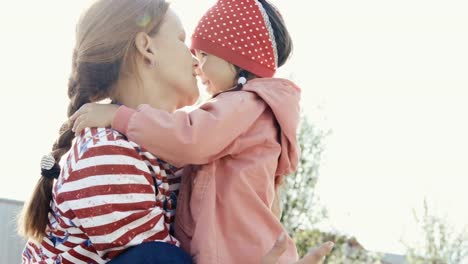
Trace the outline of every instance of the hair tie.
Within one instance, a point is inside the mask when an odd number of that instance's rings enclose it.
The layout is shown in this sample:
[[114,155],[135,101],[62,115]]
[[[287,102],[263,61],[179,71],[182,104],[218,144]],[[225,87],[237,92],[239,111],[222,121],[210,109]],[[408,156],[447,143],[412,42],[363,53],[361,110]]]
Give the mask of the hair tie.
[[49,179],[57,179],[60,174],[60,167],[55,160],[55,158],[50,154],[46,155],[44,155],[41,160],[41,175]]
[[236,90],[238,90],[242,89],[245,84],[247,83],[247,79],[246,77],[248,74],[249,73],[242,69],[241,69],[238,75],[239,77],[237,83]]
[[240,76],[242,77],[239,77],[238,82],[238,84],[243,85],[245,85],[247,81],[247,80],[244,76]]

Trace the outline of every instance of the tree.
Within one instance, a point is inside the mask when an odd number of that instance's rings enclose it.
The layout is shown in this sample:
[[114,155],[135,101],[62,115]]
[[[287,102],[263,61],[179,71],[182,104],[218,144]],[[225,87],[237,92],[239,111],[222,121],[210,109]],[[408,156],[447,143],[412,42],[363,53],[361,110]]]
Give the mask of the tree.
[[317,225],[327,220],[327,213],[325,207],[320,204],[319,199],[315,191],[315,187],[319,176],[319,171],[322,154],[324,150],[324,140],[330,133],[330,131],[323,131],[315,127],[303,116],[298,133],[298,139],[302,153],[297,170],[294,174],[290,175],[285,178],[285,183],[281,189],[282,195],[283,209],[281,220],[284,225],[295,241],[299,255],[304,256],[310,247],[316,246],[327,241],[334,241],[335,247],[325,261],[328,264],[346,264],[379,263],[380,256],[373,255],[368,252],[359,244],[355,238],[342,235],[337,232],[325,232],[317,229]]
[[403,242],[407,248],[407,261],[411,264],[454,264],[467,263],[462,261],[468,261],[468,234],[466,229],[461,232],[456,232],[453,227],[451,227],[443,217],[436,216],[431,213],[426,199],[424,199],[423,207],[424,211],[422,217],[419,217],[414,209],[413,211],[415,219],[419,226],[421,234],[422,233],[425,240],[417,247],[412,247]]
[[297,171],[293,174],[285,177],[285,182],[280,190],[282,198],[283,210],[281,217],[281,221],[287,229],[290,234],[294,234],[298,228],[310,228],[315,224],[326,218],[326,211],[324,207],[319,204],[319,200],[315,192],[315,188],[319,174],[319,169],[322,153],[324,149],[323,139],[328,135],[328,132],[321,131],[309,123],[309,121],[303,116],[301,119],[301,124],[298,133],[298,139],[301,150],[301,158],[300,158]]
[[327,241],[333,241],[335,245],[331,253],[327,257],[324,262],[324,264],[379,264],[382,256],[379,254],[369,252],[358,242],[356,238],[340,234],[337,232],[324,232],[316,229],[314,230],[309,230],[299,231],[295,234],[294,239],[295,240],[299,255],[304,256],[312,246],[314,247]]

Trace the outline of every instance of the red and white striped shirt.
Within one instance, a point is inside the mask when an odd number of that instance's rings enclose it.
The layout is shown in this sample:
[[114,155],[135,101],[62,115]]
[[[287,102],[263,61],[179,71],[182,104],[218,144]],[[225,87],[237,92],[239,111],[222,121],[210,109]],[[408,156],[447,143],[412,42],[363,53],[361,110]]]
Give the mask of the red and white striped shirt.
[[128,248],[149,241],[162,241],[173,244],[180,245],[170,232],[174,220],[175,206],[180,180],[175,174],[175,168],[159,159],[136,144],[129,141],[115,130],[103,128],[85,129],[74,143],[54,187],[46,236],[41,243],[29,241],[23,252],[23,263],[105,263]]

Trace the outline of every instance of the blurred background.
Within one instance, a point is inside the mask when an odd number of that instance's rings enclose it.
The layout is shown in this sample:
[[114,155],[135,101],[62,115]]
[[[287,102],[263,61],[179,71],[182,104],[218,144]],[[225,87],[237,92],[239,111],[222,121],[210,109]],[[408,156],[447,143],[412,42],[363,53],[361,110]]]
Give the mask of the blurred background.
[[[278,72],[277,76],[292,79],[302,88],[303,121],[299,135],[304,152],[298,172],[290,177],[282,189],[284,208],[282,220],[296,240],[302,254],[310,246],[331,239],[338,243],[327,263],[468,263],[467,257],[468,197],[468,119],[468,2],[460,0],[396,0],[314,1],[272,0],[282,13],[294,41],[294,53],[289,62]],[[56,0],[26,1],[4,1],[0,3],[0,31],[2,36],[0,55],[1,122],[0,137],[3,141],[0,162],[2,169],[0,195],[0,264],[17,260],[24,242],[14,235],[15,214],[29,196],[38,177],[40,157],[49,151],[58,134],[59,125],[65,120],[68,101],[66,94],[67,81],[70,74],[75,25],[80,14],[91,1],[87,0],[62,1]],[[215,1],[211,0],[172,0],[172,6],[181,18],[189,35],[202,15]]]

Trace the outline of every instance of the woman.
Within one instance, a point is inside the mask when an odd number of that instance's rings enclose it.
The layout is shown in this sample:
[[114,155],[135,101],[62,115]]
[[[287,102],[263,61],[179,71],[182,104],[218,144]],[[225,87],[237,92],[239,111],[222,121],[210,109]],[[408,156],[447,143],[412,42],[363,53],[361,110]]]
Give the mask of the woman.
[[[29,240],[23,255],[23,263],[133,263],[190,263],[190,257],[178,247],[179,243],[172,235],[172,228],[179,178],[174,174],[175,168],[154,156],[116,132],[107,128],[87,129],[75,139],[67,121],[60,131],[60,135],[53,147],[51,155],[45,158],[41,164],[42,176],[38,181],[32,197],[25,207],[22,222],[22,232]],[[92,5],[81,18],[77,29],[72,71],[68,91],[70,101],[68,112],[69,117],[84,104],[110,98],[115,102],[134,108],[141,104],[148,104],[155,108],[170,111],[194,103],[198,96],[195,75],[196,62],[185,44],[185,33],[179,19],[164,0],[101,0]],[[272,263],[282,247],[276,246],[265,258],[266,263]],[[62,170],[58,163],[68,151]]]
[[[178,247],[178,242],[172,235],[171,228],[179,178],[174,176],[174,168],[109,129],[93,129],[81,134],[72,145],[74,134],[66,122],[62,127],[59,137],[53,147],[50,160],[44,160],[42,173],[31,200],[27,206],[23,220],[23,232],[30,240],[24,251],[23,262],[32,263],[41,261],[103,263],[111,260],[128,248],[148,241],[160,241],[151,251],[161,250],[167,254],[157,254],[161,263],[170,262],[161,256],[179,256],[178,261],[187,263],[191,258]],[[70,100],[68,111],[69,116],[86,103],[110,98],[116,102],[133,107],[146,103],[158,108],[170,111],[195,102],[198,96],[195,74],[196,61],[192,57],[184,42],[185,34],[178,18],[165,1],[155,0],[121,0],[117,1],[103,0],[95,3],[85,12],[78,24],[76,35],[76,44],[73,56],[73,66],[68,89]],[[59,161],[70,149],[64,168],[60,172]],[[59,177],[54,185],[54,177]]]

